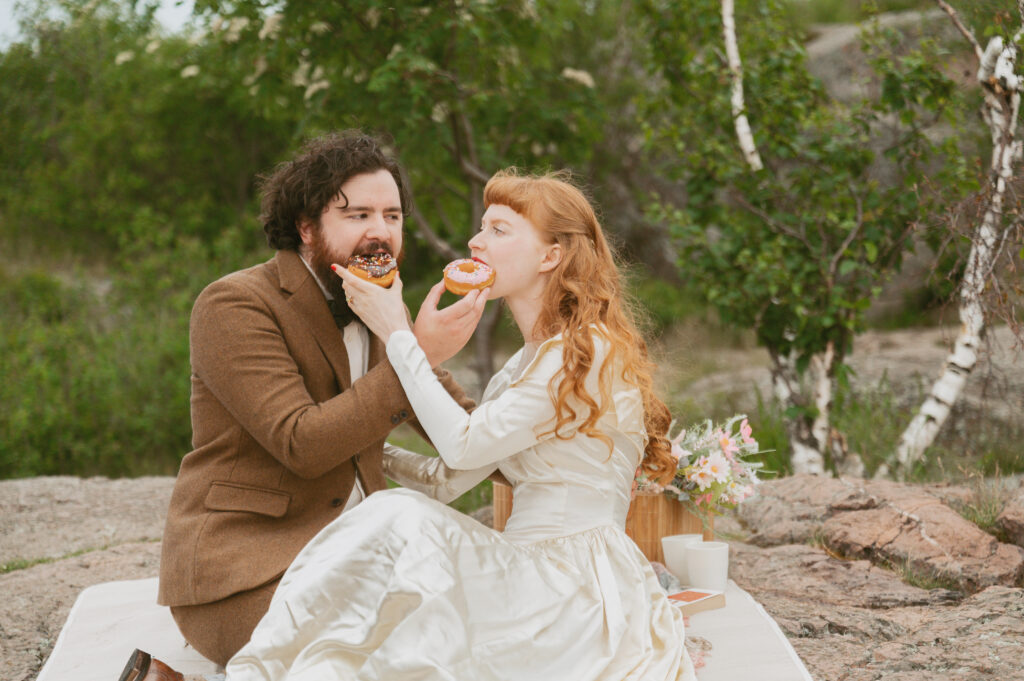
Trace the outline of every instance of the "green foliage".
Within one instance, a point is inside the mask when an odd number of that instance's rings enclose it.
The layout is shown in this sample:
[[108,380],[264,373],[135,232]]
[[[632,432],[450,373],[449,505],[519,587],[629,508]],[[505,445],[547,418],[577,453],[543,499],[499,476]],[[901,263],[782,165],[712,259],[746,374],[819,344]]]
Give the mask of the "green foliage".
[[[961,479],[969,470],[974,476],[995,476],[1024,472],[1024,459],[1019,446],[1024,430],[1020,425],[978,412],[957,409],[941,430],[932,446],[930,459],[915,468],[910,478],[919,481],[944,481]],[[867,475],[872,475],[879,465],[891,459],[898,437],[924,397],[923,389],[901,394],[888,377],[884,376],[875,385],[843,386],[836,393],[833,424],[846,438],[849,450],[858,454],[864,463]]]
[[[854,333],[863,328],[863,315],[887,275],[899,267],[917,217],[930,206],[923,179],[947,170],[928,166],[940,151],[923,132],[927,121],[937,115],[950,116],[954,85],[931,64],[938,51],[930,44],[900,59],[873,56],[882,96],[848,106],[829,100],[819,83],[809,73],[803,48],[788,34],[778,4],[768,1],[738,3],[737,22],[742,39],[747,110],[765,169],[754,173],[743,160],[732,121],[728,68],[722,56],[722,34],[717,1],[645,4],[653,31],[649,59],[654,75],[662,79],[663,90],[646,103],[648,141],[653,148],[670,148],[679,158],[670,172],[684,184],[688,199],[681,207],[656,202],[653,214],[671,224],[681,247],[681,269],[729,324],[755,328],[759,342],[782,357],[794,352],[803,360],[833,344],[841,358],[848,350]],[[901,123],[893,139],[885,139],[882,123],[894,117]],[[869,39],[869,50],[880,46],[886,38],[879,31]]]
[[[26,26],[27,38],[0,54],[0,116],[5,122],[5,143],[0,149],[0,236],[13,241],[43,238],[68,250],[102,253],[116,246],[133,223],[152,214],[163,217],[175,232],[211,238],[251,209],[254,175],[271,163],[289,139],[288,129],[254,116],[235,85],[244,75],[213,59],[207,47],[179,37],[160,38],[155,35],[151,16],[111,0],[90,4],[88,9],[64,0],[40,4],[37,12],[57,15]],[[192,75],[199,61],[204,66]]]
[[808,30],[815,24],[856,23],[863,21],[881,12],[897,12],[911,10],[929,10],[935,7],[934,0],[785,0],[782,4],[786,11],[786,17],[793,23]]
[[81,272],[62,273],[61,278],[32,269],[16,274],[0,273],[0,316],[6,321],[0,331],[0,409],[0,478],[48,474],[109,475],[174,474],[180,459],[190,448],[188,322],[192,301],[203,286],[228,268],[234,269],[246,252],[229,232],[207,249],[193,239],[174,240],[164,224],[149,224],[151,238],[138,237],[127,251],[112,282],[96,282]]
[[[512,3],[475,0],[440,3],[404,0],[383,6],[371,0],[321,5],[292,1],[279,3],[271,13],[260,0],[201,0],[195,6],[211,26],[211,58],[238,65],[255,109],[270,117],[283,108],[298,113],[297,135],[303,136],[338,127],[361,127],[389,135],[410,174],[421,211],[413,216],[412,227],[430,217],[428,226],[459,250],[468,239],[482,214],[482,184],[496,169],[514,164],[533,168],[584,162],[602,118],[588,73],[571,78],[572,56],[560,50],[587,14],[572,3]],[[416,244],[417,257],[404,265],[407,280],[417,279],[440,264],[421,244]]]

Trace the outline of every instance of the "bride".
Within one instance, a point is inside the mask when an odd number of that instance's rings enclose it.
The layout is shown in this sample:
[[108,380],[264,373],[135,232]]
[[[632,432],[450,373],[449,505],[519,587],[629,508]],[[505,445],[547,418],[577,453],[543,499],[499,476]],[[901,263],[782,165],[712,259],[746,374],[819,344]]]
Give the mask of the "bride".
[[[524,176],[503,170],[487,182],[482,228],[469,242],[473,257],[490,265],[497,275],[487,297],[505,299],[526,344],[489,383],[480,406],[468,414],[442,389],[410,329],[402,299],[401,279],[385,290],[338,269],[353,311],[386,343],[387,354],[440,459],[389,447],[387,474],[408,488],[376,493],[323,529],[302,551],[284,575],[267,612],[250,640],[225,667],[228,681],[256,679],[464,680],[694,680],[693,666],[685,650],[683,616],[667,601],[647,560],[623,531],[634,473],[640,464],[654,477],[668,477],[676,464],[666,439],[667,409],[654,395],[646,347],[623,302],[618,271],[590,203],[564,175]],[[501,534],[444,505],[498,469],[514,485],[514,508]]]

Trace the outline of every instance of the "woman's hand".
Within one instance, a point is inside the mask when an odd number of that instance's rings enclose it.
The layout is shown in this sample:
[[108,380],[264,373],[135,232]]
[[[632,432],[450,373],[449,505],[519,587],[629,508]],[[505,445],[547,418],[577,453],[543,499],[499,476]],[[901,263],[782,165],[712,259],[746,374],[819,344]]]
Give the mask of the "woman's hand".
[[403,287],[400,274],[396,273],[394,281],[389,288],[384,288],[354,275],[341,265],[332,264],[332,270],[343,279],[343,285],[349,307],[363,322],[372,333],[386,343],[393,332],[402,330],[411,331],[402,295]]
[[437,306],[445,289],[443,280],[432,287],[421,306],[414,323],[413,331],[431,366],[435,367],[454,356],[468,341],[477,326],[487,301],[487,290],[473,290],[455,303],[441,310]]

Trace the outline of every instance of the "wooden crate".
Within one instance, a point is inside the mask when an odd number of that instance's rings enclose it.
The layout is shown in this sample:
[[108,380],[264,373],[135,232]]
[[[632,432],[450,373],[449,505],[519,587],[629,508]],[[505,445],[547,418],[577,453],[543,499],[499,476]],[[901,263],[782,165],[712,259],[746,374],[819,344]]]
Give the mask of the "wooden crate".
[[628,511],[625,530],[649,560],[664,563],[664,556],[660,539],[665,536],[680,534],[703,534],[705,541],[714,539],[713,518],[709,518],[706,528],[700,517],[692,513],[680,502],[669,498],[662,494],[650,494],[638,493],[633,500]]
[[[703,533],[705,540],[713,540],[713,518],[709,518],[706,528],[700,518],[691,513],[684,505],[661,494],[637,494],[630,506],[627,517],[625,530],[649,560],[665,562],[660,539],[664,536],[678,534]],[[495,530],[503,531],[512,509],[512,488],[506,484],[494,483],[493,488],[494,519],[493,524]]]

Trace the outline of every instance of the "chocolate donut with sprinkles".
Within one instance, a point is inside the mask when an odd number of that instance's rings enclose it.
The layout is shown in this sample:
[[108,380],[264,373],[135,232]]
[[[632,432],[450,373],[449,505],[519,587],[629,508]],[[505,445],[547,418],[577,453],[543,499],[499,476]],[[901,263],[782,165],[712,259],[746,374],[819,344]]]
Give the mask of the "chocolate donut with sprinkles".
[[347,270],[359,277],[385,288],[390,287],[394,280],[397,270],[397,263],[389,253],[381,252],[351,256],[346,265]]

